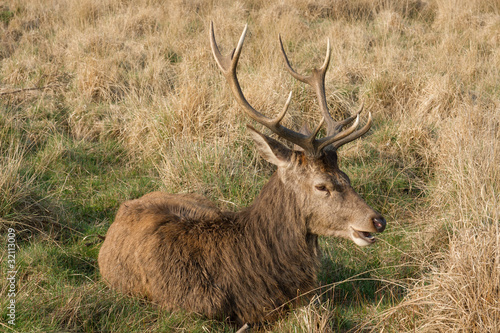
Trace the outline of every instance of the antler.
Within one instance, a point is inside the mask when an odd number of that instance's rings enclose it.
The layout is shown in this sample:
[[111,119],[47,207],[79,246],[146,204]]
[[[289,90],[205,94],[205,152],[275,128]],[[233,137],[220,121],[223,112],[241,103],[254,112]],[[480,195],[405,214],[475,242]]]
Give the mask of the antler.
[[[367,123],[359,130],[355,131],[359,123],[359,114],[363,111],[364,105],[363,103],[356,113],[356,114],[341,121],[334,121],[328,109],[325,91],[325,76],[329,65],[331,52],[329,38],[327,41],[327,51],[323,65],[319,69],[313,68],[310,76],[305,76],[296,72],[291,66],[283,46],[281,35],[279,35],[279,41],[281,50],[286,64],[286,68],[294,78],[313,87],[317,97],[319,106],[326,124],[327,130],[326,137],[318,140],[321,142],[318,146],[319,151],[320,150],[330,145],[337,149],[342,145],[352,141],[360,137],[370,129],[372,123],[371,112],[369,115]],[[342,128],[355,119],[354,124],[342,132]]]
[[291,100],[291,91],[282,112],[275,119],[270,119],[252,107],[248,102],[244,96],[238,81],[236,74],[236,69],[247,30],[247,24],[245,27],[235,50],[233,50],[229,56],[224,57],[220,52],[215,39],[213,25],[213,21],[210,24],[210,39],[212,51],[216,61],[223,74],[226,78],[237,101],[247,114],[251,118],[268,128],[276,134],[289,141],[301,147],[306,151],[315,151],[314,139],[319,129],[319,125],[314,133],[308,136],[298,132],[289,129],[280,124],[287,110]]
[[[303,76],[297,73],[291,68],[283,48],[280,36],[280,43],[287,65],[288,69],[294,77],[300,81],[310,84],[315,90],[318,96],[321,110],[323,114],[323,118],[313,132],[308,135],[296,132],[280,124],[280,123],[287,111],[291,100],[292,92],[290,92],[289,96],[281,113],[276,118],[272,119],[267,117],[252,107],[244,96],[238,81],[236,73],[237,65],[241,52],[247,30],[246,24],[236,48],[231,53],[229,56],[223,56],[220,52],[215,39],[214,33],[213,22],[210,22],[210,41],[213,55],[218,65],[229,84],[235,98],[248,116],[266,127],[279,136],[303,148],[305,152],[311,155],[318,155],[327,146],[331,144],[336,148],[361,136],[371,127],[371,115],[368,122],[361,130],[354,132],[359,122],[359,114],[363,108],[357,113],[355,123],[349,128],[342,132],[342,127],[354,120],[354,116],[340,122],[334,122],[328,111],[324,89],[324,79],[330,56],[330,48],[328,42],[328,47],[327,56],[323,65],[319,70],[313,69],[313,74],[309,77]],[[316,137],[326,118],[327,124],[327,137],[318,139]]]

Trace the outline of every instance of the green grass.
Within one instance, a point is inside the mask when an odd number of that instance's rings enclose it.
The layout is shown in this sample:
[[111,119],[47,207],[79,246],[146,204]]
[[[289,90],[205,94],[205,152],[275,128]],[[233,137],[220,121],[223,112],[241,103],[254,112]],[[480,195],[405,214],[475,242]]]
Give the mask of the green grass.
[[[233,48],[246,21],[250,26],[237,73],[250,103],[267,115],[278,114],[290,89],[294,96],[284,123],[318,122],[317,102],[310,88],[288,77],[275,40],[282,33],[288,54],[296,71],[306,73],[323,61],[326,37],[331,38],[332,58],[326,80],[327,100],[332,113],[339,118],[350,114],[362,101],[374,120],[374,125],[366,137],[341,148],[339,155],[341,169],[348,174],[356,191],[387,218],[388,226],[375,246],[360,249],[347,240],[320,238],[324,254],[319,279],[319,300],[262,329],[277,332],[343,332],[373,325],[375,331],[498,331],[498,272],[492,271],[492,260],[499,260],[499,158],[498,109],[500,94],[498,87],[500,4],[487,0],[461,1],[323,1],[297,0],[280,3],[257,0],[243,2],[223,1],[221,5],[206,1],[140,2],[73,0],[64,1],[16,0],[0,6],[0,233],[0,249],[7,249],[6,229],[16,229],[17,300],[16,327],[7,326],[7,280],[0,281],[0,331],[44,332],[233,332],[236,328],[184,312],[168,313],[145,301],[116,293],[103,284],[96,264],[101,242],[95,234],[105,235],[121,203],[152,191],[195,192],[207,196],[225,210],[238,210],[250,204],[274,170],[257,155],[244,127],[249,121],[236,104],[210,53],[207,28],[212,19],[224,54]],[[2,273],[8,269],[4,250],[0,250]],[[470,271],[480,275],[470,284]],[[467,318],[482,318],[478,326]]]

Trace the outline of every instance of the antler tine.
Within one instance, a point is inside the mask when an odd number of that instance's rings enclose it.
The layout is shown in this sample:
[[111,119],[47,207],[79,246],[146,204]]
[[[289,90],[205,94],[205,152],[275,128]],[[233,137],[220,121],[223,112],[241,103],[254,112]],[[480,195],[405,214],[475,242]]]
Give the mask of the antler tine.
[[272,122],[275,126],[279,124],[284,117],[288,109],[289,105],[291,101],[292,95],[292,91],[290,91],[289,95],[282,111],[277,117],[272,120]]
[[364,102],[363,102],[354,115],[351,116],[341,121],[337,122],[336,121],[336,125],[335,132],[340,132],[343,127],[353,121],[358,116],[359,116],[364,109]]
[[[231,60],[235,50],[234,49],[230,57],[224,57],[220,52],[217,44],[215,39],[214,32],[213,23],[211,20],[210,25],[210,41],[212,52],[218,66],[224,74],[227,71],[231,65]],[[246,25],[243,33],[244,34],[246,34]]]
[[[321,143],[318,146],[318,150],[321,150],[331,144],[349,135],[353,132],[354,132],[357,127],[359,123],[359,114],[355,116],[356,118],[355,122],[347,129],[339,132],[335,135],[328,136],[324,138],[317,140]],[[351,116],[347,119],[352,118]]]
[[327,135],[333,135],[335,127],[338,127],[338,123],[333,120],[327,106],[325,90],[325,80],[326,72],[329,66],[331,54],[330,40],[327,40],[327,51],[323,65],[318,69],[314,68],[309,76],[302,75],[296,72],[291,66],[283,46],[281,35],[279,35],[279,40],[280,46],[285,62],[287,69],[294,78],[313,87],[316,93],[320,109],[326,122],[327,130]]
[[294,78],[304,83],[310,84],[310,76],[305,76],[298,73],[292,68],[289,61],[285,51],[284,52],[283,42],[282,44],[281,34],[278,35],[281,49],[285,62],[287,69]]
[[272,119],[267,117],[252,107],[245,98],[238,81],[236,73],[237,64],[240,56],[247,29],[246,25],[240,38],[236,49],[232,52],[230,56],[224,57],[220,52],[215,39],[214,33],[213,22],[210,22],[210,41],[213,54],[218,65],[229,84],[235,98],[240,105],[249,117],[268,128],[276,134],[285,139],[301,147],[308,152],[315,153],[314,141],[304,134],[293,131],[280,124],[280,122],[286,113],[291,100],[291,92],[281,113],[276,118]]
[[331,39],[327,38],[327,50],[324,62],[320,70],[321,71],[325,73],[326,73],[327,70],[329,66],[331,55],[331,51],[330,40]]
[[369,112],[368,117],[367,123],[360,129],[355,132],[351,133],[345,137],[336,141],[333,142],[332,145],[335,149],[337,149],[341,146],[358,138],[365,134],[371,127],[372,123],[372,119],[371,112]]

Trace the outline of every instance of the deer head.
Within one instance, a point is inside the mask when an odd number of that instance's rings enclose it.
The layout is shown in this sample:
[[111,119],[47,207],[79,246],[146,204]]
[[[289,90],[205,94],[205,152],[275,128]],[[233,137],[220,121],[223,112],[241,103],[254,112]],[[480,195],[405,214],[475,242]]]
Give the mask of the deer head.
[[[348,176],[338,168],[337,157],[337,148],[360,137],[370,129],[372,122],[371,113],[369,113],[367,123],[358,130],[359,118],[363,106],[352,116],[340,121],[333,120],[327,106],[325,91],[325,76],[330,60],[330,45],[329,40],[324,64],[318,69],[313,69],[310,77],[299,74],[292,68],[284,50],[281,38],[279,40],[286,67],[294,78],[311,86],[316,94],[323,118],[312,132],[305,128],[299,132],[290,129],[282,125],[281,121],[286,114],[293,93],[290,93],[282,111],[277,117],[272,119],[267,117],[252,107],[244,96],[237,78],[236,70],[247,30],[246,25],[235,50],[228,56],[223,56],[220,52],[215,39],[213,25],[211,21],[210,32],[210,39],[213,55],[219,67],[226,78],[236,100],[250,118],[265,126],[280,137],[294,144],[298,149],[292,149],[249,126],[250,133],[262,157],[278,167],[277,172],[279,178],[287,190],[294,192],[298,207],[305,221],[307,233],[330,236],[338,236],[350,239],[360,246],[370,245],[376,240],[372,233],[384,231],[386,224],[385,219],[370,207],[364,201],[352,188]],[[326,136],[318,139],[318,134],[324,123],[326,127]]]

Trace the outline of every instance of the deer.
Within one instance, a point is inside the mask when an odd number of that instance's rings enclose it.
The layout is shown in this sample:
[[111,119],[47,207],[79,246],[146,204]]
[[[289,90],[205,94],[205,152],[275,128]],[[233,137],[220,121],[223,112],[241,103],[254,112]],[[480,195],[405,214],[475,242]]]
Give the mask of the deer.
[[[337,151],[341,146],[362,136],[370,129],[372,122],[371,112],[365,125],[358,129],[363,104],[353,116],[335,122],[328,109],[325,91],[325,75],[329,66],[331,50],[329,39],[324,64],[307,76],[297,73],[290,64],[279,35],[279,41],[286,68],[295,79],[311,86],[315,92],[323,120],[311,131],[307,126],[297,132],[281,124],[293,96],[290,92],[282,111],[274,118],[269,118],[249,104],[239,84],[236,71],[248,26],[244,28],[236,48],[227,56],[222,56],[215,38],[212,21],[209,30],[212,53],[236,100],[247,116],[294,146],[294,149],[248,125],[248,132],[255,143],[256,149],[265,160],[276,166],[276,170],[251,205],[237,212],[222,210],[205,197],[195,194],[174,194],[155,192],[122,203],[100,249],[98,260],[101,276],[110,287],[127,294],[144,298],[168,311],[180,310],[197,313],[214,320],[225,320],[240,325],[245,324],[256,325],[274,320],[277,310],[303,304],[317,288],[317,274],[320,267],[321,250],[318,241],[318,236],[335,236],[349,239],[359,246],[368,246],[376,241],[375,233],[383,232],[387,223],[382,215],[369,206],[351,186],[349,177],[339,169]],[[326,128],[326,136],[317,138],[324,123]]]

